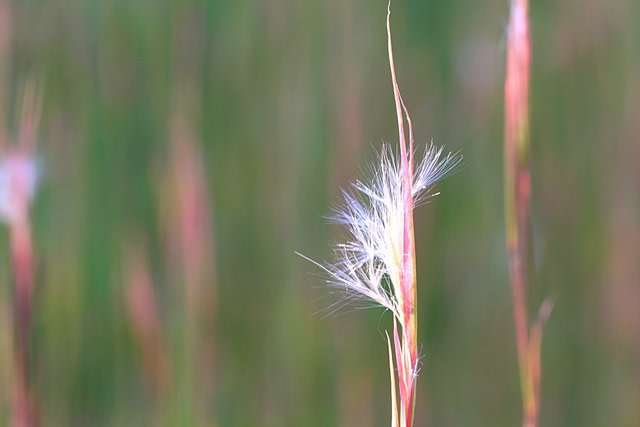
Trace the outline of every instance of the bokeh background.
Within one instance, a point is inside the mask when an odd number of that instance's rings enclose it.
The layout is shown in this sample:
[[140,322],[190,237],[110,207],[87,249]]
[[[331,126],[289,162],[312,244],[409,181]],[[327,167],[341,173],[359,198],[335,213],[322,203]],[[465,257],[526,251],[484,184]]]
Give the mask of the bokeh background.
[[[123,1],[1,1],[1,103],[9,132],[15,130],[24,83],[34,79],[44,88],[38,154],[43,175],[31,214],[37,262],[31,364],[35,400],[44,426],[387,426],[390,419],[387,351],[384,332],[391,318],[380,309],[345,311],[326,317],[322,313],[336,298],[324,287],[321,272],[294,251],[322,260],[330,257],[330,244],[344,234],[324,220],[343,188],[359,176],[383,141],[397,142],[395,117],[386,52],[385,1],[353,0]],[[547,295],[556,301],[544,337],[541,426],[638,426],[640,420],[640,3],[632,0],[531,1],[532,77],[533,269],[529,297],[531,318]],[[443,193],[416,211],[420,325],[423,361],[420,377],[416,426],[515,426],[522,422],[504,233],[502,152],[504,56],[508,1],[396,1],[391,6],[398,79],[420,143],[432,141],[464,154],[464,165],[437,187]],[[0,425],[8,425],[12,366],[11,277],[6,226],[0,232]]]

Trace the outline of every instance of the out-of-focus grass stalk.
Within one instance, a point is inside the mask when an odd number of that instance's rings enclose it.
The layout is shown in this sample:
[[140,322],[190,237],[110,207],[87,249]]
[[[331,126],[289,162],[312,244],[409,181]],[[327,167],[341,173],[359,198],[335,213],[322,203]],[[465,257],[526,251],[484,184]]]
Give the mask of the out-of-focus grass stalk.
[[531,53],[527,0],[512,0],[508,32],[505,84],[504,164],[505,170],[505,212],[507,245],[509,269],[512,291],[515,331],[523,407],[523,426],[528,427],[537,427],[540,397],[540,382],[541,374],[540,351],[543,326],[551,310],[552,305],[550,301],[545,301],[540,310],[535,324],[529,337],[527,306],[528,259],[530,212],[531,178],[530,174],[529,107],[530,63]]
[[6,104],[8,101],[8,86],[12,40],[12,25],[11,0],[0,0],[0,146],[3,146],[7,141],[7,130],[5,125],[6,121]]
[[36,407],[30,382],[30,339],[34,286],[34,256],[31,237],[31,228],[29,216],[29,205],[34,193],[37,176],[37,169],[33,153],[39,120],[41,100],[37,88],[30,82],[25,88],[22,107],[17,146],[5,147],[0,167],[2,199],[0,203],[0,216],[10,227],[10,248],[12,272],[14,283],[14,305],[13,309],[14,341],[15,348],[14,357],[12,412],[12,427],[30,427],[38,425]]
[[[182,92],[181,96],[176,95],[175,107],[171,113],[168,170],[163,186],[163,227],[166,238],[166,253],[169,276],[176,285],[175,295],[182,303],[173,321],[175,327],[173,359],[174,363],[176,416],[184,423],[197,424],[205,412],[212,412],[209,406],[215,398],[215,354],[213,330],[215,313],[215,300],[214,279],[215,269],[213,241],[208,189],[199,141],[192,123],[197,97],[190,98]],[[176,83],[176,88],[184,89],[190,86]]]
[[[11,304],[3,290],[0,303],[0,396],[2,409],[11,406],[10,397],[12,393],[13,351],[13,327],[11,317]],[[10,67],[11,29],[12,18],[11,13],[11,0],[0,0],[0,150],[5,150],[8,140],[6,124],[7,115],[6,115],[8,73]]]
[[23,217],[10,225],[10,247],[14,280],[14,320],[16,347],[15,354],[13,409],[12,426],[35,426],[35,417],[30,386],[29,369],[30,326],[31,326],[33,290],[33,253],[31,243],[31,231],[28,219]]
[[520,372],[522,393],[526,414],[532,402],[533,393],[531,389],[532,384],[528,371],[527,357],[528,335],[526,300],[527,260],[527,240],[530,192],[528,102],[530,55],[530,45],[527,12],[527,0],[512,0],[511,13],[508,29],[508,40],[505,83],[505,148],[504,152],[505,166],[505,211],[507,246],[509,261],[509,271],[512,287],[515,328],[517,349]]
[[156,423],[167,415],[163,410],[167,402],[167,393],[171,386],[171,375],[169,359],[166,349],[164,331],[158,311],[153,285],[146,259],[146,252],[142,250],[142,245],[136,242],[132,242],[125,246],[123,252],[126,256],[125,263],[125,298],[133,334],[141,354],[141,360],[147,388],[155,401],[154,411],[156,415]]
[[173,334],[176,411],[180,424],[198,425],[203,422],[204,416],[213,412],[211,408],[215,399],[215,354],[214,335],[215,303],[215,272],[213,228],[211,218],[210,201],[201,141],[203,74],[206,43],[204,39],[206,21],[200,7],[187,3],[175,3],[171,8],[170,58],[171,62],[168,161],[165,168],[163,223],[167,264],[170,281],[176,283],[175,298],[182,303],[171,322],[175,329]]

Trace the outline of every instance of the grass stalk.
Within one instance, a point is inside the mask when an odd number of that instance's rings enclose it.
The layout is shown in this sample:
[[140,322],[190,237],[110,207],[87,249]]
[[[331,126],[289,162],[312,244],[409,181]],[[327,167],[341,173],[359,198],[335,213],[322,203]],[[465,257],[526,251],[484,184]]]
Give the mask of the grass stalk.
[[17,427],[28,427],[36,425],[30,382],[29,361],[30,357],[30,334],[32,315],[33,287],[33,254],[31,242],[31,231],[28,219],[21,218],[10,225],[10,245],[11,259],[14,281],[14,330],[15,348],[13,394],[12,413],[12,426]]
[[541,374],[540,351],[543,328],[552,306],[548,299],[541,308],[531,333],[528,326],[527,295],[529,272],[529,253],[531,180],[530,163],[529,96],[531,51],[527,0],[512,0],[508,32],[508,38],[505,83],[505,126],[504,130],[505,208],[506,232],[509,271],[512,293],[515,333],[523,408],[523,427],[537,427],[540,397],[540,382]]
[[[388,56],[392,81],[398,128],[400,154],[402,213],[402,250],[400,258],[400,288],[398,293],[402,318],[401,324],[401,344],[398,338],[397,323],[394,323],[394,339],[400,388],[400,425],[408,427],[412,426],[415,413],[415,383],[418,367],[417,310],[416,264],[415,255],[415,243],[413,209],[414,140],[412,122],[404,103],[398,86],[392,47],[390,19],[390,4],[389,2],[387,17],[387,28]],[[405,117],[407,122],[408,132],[408,142],[405,134]]]
[[6,122],[6,106],[8,102],[9,84],[9,79],[10,61],[12,53],[12,5],[10,0],[0,0],[0,147],[4,146],[8,140]]
[[140,355],[146,387],[154,401],[154,409],[155,414],[158,420],[167,401],[167,394],[171,387],[172,377],[170,360],[166,350],[165,333],[161,320],[147,259],[147,252],[142,243],[134,241],[124,245],[123,252],[126,256],[123,260],[125,267],[125,301],[132,330]]
[[372,301],[393,313],[394,324],[392,337],[387,334],[391,383],[392,427],[411,427],[414,423],[416,400],[416,383],[419,361],[417,317],[417,291],[414,224],[413,209],[431,195],[430,191],[437,181],[453,169],[461,160],[461,156],[449,153],[443,157],[443,149],[428,144],[416,165],[412,122],[402,98],[397,81],[392,47],[389,5],[386,22],[387,30],[388,54],[398,126],[399,141],[397,151],[385,144],[380,152],[377,165],[372,168],[373,175],[370,181],[357,181],[352,185],[353,192],[343,191],[344,205],[336,210],[333,221],[346,227],[351,239],[334,247],[336,261],[332,263],[315,263],[329,274],[328,284],[345,290],[345,302],[352,302],[360,299]]
[[[165,246],[168,271],[172,281],[178,285],[174,290],[177,299],[181,300],[180,309],[176,311],[173,323],[180,326],[176,328],[173,339],[175,352],[173,356],[175,379],[177,414],[181,422],[197,424],[205,412],[207,404],[215,399],[215,388],[216,374],[214,361],[215,355],[214,337],[211,332],[215,314],[214,266],[214,240],[205,170],[202,162],[203,154],[193,117],[198,117],[198,98],[186,95],[195,92],[177,82],[176,99],[171,114],[169,129],[170,137],[166,173],[161,184],[167,190],[163,199],[163,227],[166,241]],[[207,369],[194,369],[206,364]]]
[[33,154],[38,126],[41,100],[37,88],[30,82],[25,88],[17,146],[5,146],[0,169],[4,198],[0,206],[0,218],[9,225],[11,266],[14,286],[13,316],[14,336],[14,369],[11,425],[15,427],[32,427],[38,425],[38,417],[31,384],[30,372],[31,350],[31,330],[34,288],[34,255],[29,214],[29,206],[34,193],[37,177],[37,168]]

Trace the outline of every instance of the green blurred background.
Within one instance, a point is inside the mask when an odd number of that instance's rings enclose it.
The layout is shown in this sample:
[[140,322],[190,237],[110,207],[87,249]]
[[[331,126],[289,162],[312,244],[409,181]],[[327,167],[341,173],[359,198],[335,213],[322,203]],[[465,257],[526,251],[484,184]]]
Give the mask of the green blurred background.
[[[44,425],[67,426],[388,426],[390,417],[387,351],[384,333],[391,317],[380,309],[346,311],[324,318],[321,311],[335,301],[317,268],[295,254],[295,250],[316,259],[330,259],[330,243],[344,235],[324,220],[343,188],[360,175],[382,141],[397,142],[395,116],[386,52],[385,1],[346,0],[130,1],[1,1],[12,34],[1,65],[5,78],[1,93],[10,129],[15,127],[22,86],[32,75],[45,89],[39,139],[42,179],[32,213],[37,261],[37,285],[32,342],[32,371],[36,402]],[[530,317],[547,295],[556,300],[543,342],[542,426],[640,426],[640,18],[640,3],[630,0],[531,1],[532,62],[533,284],[529,294]],[[522,422],[504,234],[502,153],[504,56],[508,1],[396,0],[391,7],[398,79],[420,143],[432,141],[464,154],[464,166],[437,187],[442,194],[416,211],[417,253],[422,354],[416,426],[515,426]],[[0,398],[0,425],[7,425],[11,387],[11,285],[7,230],[0,229]]]

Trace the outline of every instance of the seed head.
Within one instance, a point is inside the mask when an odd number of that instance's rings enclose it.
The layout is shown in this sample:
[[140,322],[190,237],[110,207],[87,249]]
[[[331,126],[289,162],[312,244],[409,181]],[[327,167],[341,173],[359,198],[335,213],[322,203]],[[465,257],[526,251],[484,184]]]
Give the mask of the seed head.
[[[335,210],[330,220],[345,227],[348,233],[348,241],[334,245],[333,249],[335,262],[331,263],[315,263],[329,274],[327,283],[346,292],[344,301],[364,300],[381,306],[389,310],[401,321],[401,284],[404,212],[402,171],[399,156],[389,145],[384,144],[366,182],[359,180],[353,183],[349,190],[343,190],[343,201]],[[453,169],[463,159],[460,155],[450,153],[443,157],[443,148],[430,144],[425,149],[414,172],[412,188],[413,208],[437,193],[430,192],[435,183]]]

